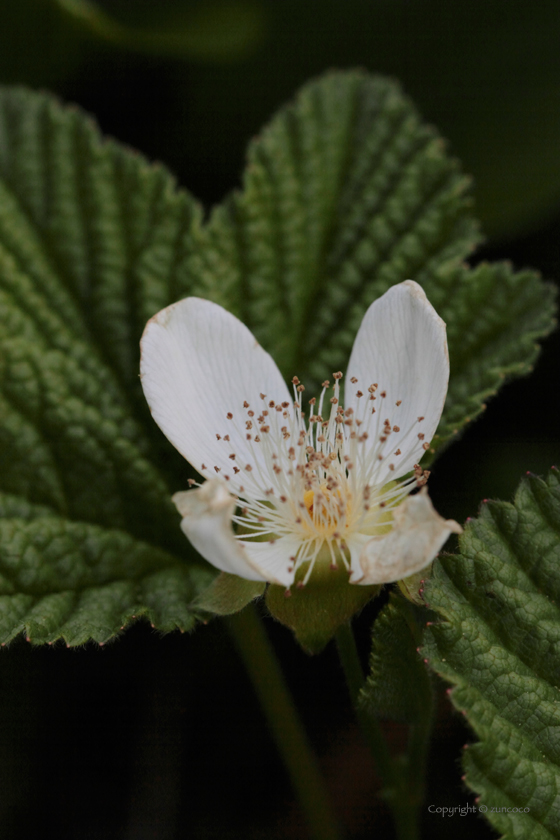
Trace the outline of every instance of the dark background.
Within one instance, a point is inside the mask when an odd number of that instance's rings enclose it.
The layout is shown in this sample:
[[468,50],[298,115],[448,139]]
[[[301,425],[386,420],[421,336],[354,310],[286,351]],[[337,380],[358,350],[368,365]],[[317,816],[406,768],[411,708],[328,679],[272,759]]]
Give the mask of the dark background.
[[[0,6],[0,81],[48,89],[94,113],[103,131],[169,165],[181,183],[209,206],[239,184],[246,142],[305,79],[328,68],[361,66],[398,77],[425,117],[439,128],[474,179],[477,213],[489,238],[475,259],[510,259],[516,267],[533,266],[554,283],[560,281],[560,4],[555,0],[531,4],[518,0],[241,0],[109,0],[99,4],[122,24],[120,42],[109,29],[95,35],[48,0],[5,0]],[[302,818],[247,679],[223,625],[217,621],[187,637],[177,633],[163,638],[142,623],[107,647],[35,649],[19,640],[0,656],[0,838],[17,840],[50,834],[64,840],[159,840],[306,837]],[[487,497],[509,499],[526,470],[542,474],[558,459],[560,340],[557,333],[547,340],[532,377],[507,385],[482,418],[437,462],[430,484],[435,506],[442,514],[463,521]],[[335,805],[352,838],[392,838],[392,827],[376,791],[375,770],[352,719],[340,667],[331,645],[320,657],[309,658],[296,647],[287,630],[266,620],[312,740],[320,756]],[[441,685],[426,804],[450,807],[474,802],[461,784],[460,747],[472,737],[447,702]],[[473,815],[444,819],[425,811],[425,837],[490,838],[495,834]],[[364,657],[373,607],[356,622]],[[397,724],[387,723],[388,734],[397,745],[404,735]],[[167,29],[175,40],[157,39]],[[145,34],[130,37],[130,26]]]

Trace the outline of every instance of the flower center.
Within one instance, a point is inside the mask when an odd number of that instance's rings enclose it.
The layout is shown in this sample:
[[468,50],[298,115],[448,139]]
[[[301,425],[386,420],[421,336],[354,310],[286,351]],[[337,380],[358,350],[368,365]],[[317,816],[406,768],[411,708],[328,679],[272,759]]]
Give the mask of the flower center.
[[325,482],[316,488],[304,491],[303,502],[306,508],[308,516],[311,521],[312,527],[307,529],[316,537],[331,538],[341,527],[347,518],[348,508],[348,500],[342,493],[340,487],[329,487]]
[[[221,466],[213,466],[240,501],[233,519],[238,528],[238,538],[249,543],[266,540],[273,543],[285,537],[290,545],[289,565],[295,568],[309,561],[305,583],[322,548],[330,552],[334,567],[341,560],[348,569],[350,565],[348,542],[354,535],[380,535],[392,527],[391,509],[402,501],[414,487],[425,482],[428,475],[417,466],[411,478],[395,480],[405,472],[398,463],[410,463],[410,457],[424,437],[417,427],[425,418],[417,418],[410,429],[401,430],[394,420],[378,418],[398,412],[402,399],[389,406],[386,393],[374,383],[367,388],[367,393],[356,391],[355,407],[343,408],[339,402],[339,383],[342,373],[335,373],[333,396],[326,400],[329,381],[324,382],[320,399],[309,399],[310,415],[306,420],[301,404],[304,387],[294,376],[294,403],[277,403],[261,393],[259,405],[252,406],[244,399],[241,412],[234,408],[226,415],[231,434],[216,434],[228,453]],[[328,419],[323,416],[323,406],[331,402]],[[398,446],[392,443],[398,434]]]

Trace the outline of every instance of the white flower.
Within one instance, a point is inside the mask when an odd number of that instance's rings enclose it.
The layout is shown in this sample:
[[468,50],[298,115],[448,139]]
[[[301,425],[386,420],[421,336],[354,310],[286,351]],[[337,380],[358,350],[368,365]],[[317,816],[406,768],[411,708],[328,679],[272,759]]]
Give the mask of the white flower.
[[[308,563],[304,583],[317,562],[348,567],[351,583],[377,584],[395,581],[420,570],[432,560],[451,532],[461,532],[456,522],[444,520],[434,511],[424,486],[428,474],[417,466],[437,427],[446,395],[449,371],[445,326],[417,284],[409,280],[392,288],[370,306],[359,329],[351,355],[345,387],[345,408],[339,401],[341,373],[335,373],[333,387],[325,381],[320,399],[303,406],[303,387],[294,376],[294,401],[273,359],[239,320],[215,303],[191,297],[165,308],[148,322],[142,339],[141,379],[154,419],[170,441],[207,481],[196,489],[178,493],[172,498],[182,516],[182,529],[199,553],[215,567],[247,579],[273,582],[289,588],[300,565]],[[423,487],[416,495],[409,495],[417,486]]]

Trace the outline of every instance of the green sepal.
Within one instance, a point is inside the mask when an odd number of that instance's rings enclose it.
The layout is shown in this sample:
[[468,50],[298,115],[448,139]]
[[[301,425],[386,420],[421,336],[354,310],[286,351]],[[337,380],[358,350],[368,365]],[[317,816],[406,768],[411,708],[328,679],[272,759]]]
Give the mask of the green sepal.
[[430,713],[432,702],[432,689],[430,675],[418,652],[422,629],[426,622],[428,611],[409,602],[394,591],[388,603],[383,609],[373,625],[369,675],[359,697],[360,704],[368,713],[379,717],[413,723]]
[[348,573],[344,568],[327,569],[316,569],[305,586],[299,588],[297,584],[303,576],[305,569],[300,569],[294,585],[289,591],[278,585],[269,585],[266,595],[266,604],[273,617],[291,629],[299,643],[306,652],[313,654],[319,653],[334,635],[339,627],[364,607],[367,602],[377,595],[381,588],[379,585],[367,586],[356,585],[348,583]]
[[266,586],[264,582],[253,581],[244,579],[232,574],[221,572],[211,583],[195,600],[191,606],[194,611],[223,616],[239,612],[249,603],[263,594]]

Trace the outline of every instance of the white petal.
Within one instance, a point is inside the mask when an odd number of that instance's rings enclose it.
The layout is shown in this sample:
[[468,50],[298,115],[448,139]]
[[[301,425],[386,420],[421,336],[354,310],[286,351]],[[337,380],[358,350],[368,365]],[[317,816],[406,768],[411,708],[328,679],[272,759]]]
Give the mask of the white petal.
[[[382,484],[389,479],[407,474],[425,453],[422,444],[430,442],[436,430],[443,408],[448,387],[449,365],[445,324],[428,301],[424,292],[418,284],[409,280],[392,287],[369,307],[358,332],[351,355],[345,386],[346,407],[352,407],[359,418],[365,416],[362,431],[368,431],[367,447],[378,445],[386,418],[401,431],[391,433],[382,451],[383,457],[376,472],[376,483]],[[375,401],[369,401],[368,386],[378,383]],[[365,395],[359,399],[355,396],[358,390]],[[395,472],[388,470],[391,462],[395,467]],[[353,376],[359,381],[355,384],[350,383]],[[394,456],[399,448],[402,454]],[[425,435],[422,441],[417,434]],[[373,415],[370,407],[376,407]]]
[[286,586],[290,586],[294,578],[293,564],[289,559],[297,549],[297,543],[293,545],[287,539],[280,539],[272,543],[241,541],[235,538],[232,526],[232,518],[237,502],[220,480],[209,480],[197,489],[176,493],[172,498],[182,517],[181,528],[196,550],[210,563],[221,570],[249,580],[267,581]]
[[197,551],[210,563],[220,570],[251,580],[266,580],[252,566],[240,543],[235,538],[231,523],[237,500],[228,493],[222,482],[215,480],[209,480],[198,489],[176,493],[172,499],[183,518],[181,524],[181,528]]
[[393,528],[388,534],[371,539],[363,545],[359,558],[363,576],[360,580],[351,580],[362,585],[387,583],[398,580],[419,571],[431,562],[451,533],[461,533],[462,529],[454,520],[444,520],[434,509],[427,493],[427,488],[423,488],[421,492],[406,499],[394,512]]
[[[267,400],[292,402],[289,392],[276,365],[269,354],[265,352],[245,325],[221,307],[207,300],[191,297],[170,306],[155,315],[147,324],[141,342],[141,380],[145,395],[155,420],[168,439],[197,470],[208,477],[215,477],[214,466],[220,467],[221,475],[230,474],[233,480],[233,464],[237,463],[242,471],[248,463],[253,467],[262,461],[258,445],[246,440],[247,413],[243,406],[244,401],[249,402],[257,417],[265,406],[260,394],[265,393]],[[243,472],[241,484],[254,487],[255,479]],[[236,462],[229,459],[231,453],[237,456]],[[228,413],[233,414],[233,421],[227,418]],[[228,434],[231,442],[222,440]]]
[[300,543],[287,537],[281,537],[272,543],[247,541],[243,542],[244,549],[254,568],[260,572],[265,580],[287,587],[291,586],[294,581],[295,575],[293,558],[295,556]]

